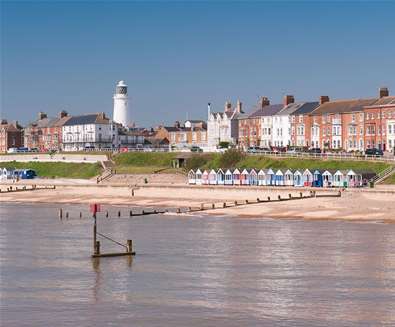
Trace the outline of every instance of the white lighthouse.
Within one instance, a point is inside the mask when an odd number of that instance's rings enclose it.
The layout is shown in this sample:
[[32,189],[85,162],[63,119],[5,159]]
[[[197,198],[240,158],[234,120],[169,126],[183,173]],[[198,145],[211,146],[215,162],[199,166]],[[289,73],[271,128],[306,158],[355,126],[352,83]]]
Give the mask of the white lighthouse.
[[131,122],[130,113],[129,115],[128,107],[128,103],[127,86],[123,80],[120,80],[117,85],[115,93],[113,97],[114,101],[113,118],[114,121],[121,124],[125,127],[129,127],[128,126]]

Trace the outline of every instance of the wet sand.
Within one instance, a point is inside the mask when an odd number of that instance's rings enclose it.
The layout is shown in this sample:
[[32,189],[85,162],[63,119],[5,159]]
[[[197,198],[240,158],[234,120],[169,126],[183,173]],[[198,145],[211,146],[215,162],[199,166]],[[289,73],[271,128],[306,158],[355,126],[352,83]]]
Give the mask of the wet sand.
[[[182,185],[149,185],[136,187],[100,185],[77,183],[66,185],[59,182],[55,190],[40,190],[1,194],[0,202],[49,203],[59,203],[80,204],[95,203],[130,206],[161,207],[187,207],[198,208],[203,203],[208,206],[215,202],[218,208],[224,202],[231,203],[248,200],[256,202],[257,198],[265,200],[269,197],[276,200],[279,195],[283,198],[288,196],[299,197],[301,191],[306,197],[310,190],[294,188],[233,187],[201,187]],[[311,219],[370,220],[374,221],[395,222],[395,192],[388,190],[379,191],[350,189],[343,192],[341,197],[332,197],[312,198],[280,202],[260,203],[204,211],[204,214],[225,215],[243,217],[298,218]],[[339,190],[332,190],[316,189],[317,194],[334,194]],[[5,189],[8,185],[0,185],[1,189]]]

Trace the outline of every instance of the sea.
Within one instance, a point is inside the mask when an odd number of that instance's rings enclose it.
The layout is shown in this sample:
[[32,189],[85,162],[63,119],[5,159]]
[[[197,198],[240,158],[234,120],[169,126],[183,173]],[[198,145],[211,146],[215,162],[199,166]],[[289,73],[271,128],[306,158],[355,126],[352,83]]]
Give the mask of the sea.
[[[315,221],[263,217],[247,218],[212,216],[173,215],[169,214],[128,217],[129,208],[102,206],[102,211],[108,211],[109,218],[102,212],[97,217],[98,232],[124,245],[127,239],[132,239],[136,256],[93,258],[93,221],[87,205],[62,205],[64,219],[59,219],[59,204],[34,204],[0,203],[0,326],[30,326],[219,326],[395,326],[395,224],[385,224],[377,222]],[[124,252],[124,247],[99,236],[102,252]],[[121,218],[116,214],[121,209]]]

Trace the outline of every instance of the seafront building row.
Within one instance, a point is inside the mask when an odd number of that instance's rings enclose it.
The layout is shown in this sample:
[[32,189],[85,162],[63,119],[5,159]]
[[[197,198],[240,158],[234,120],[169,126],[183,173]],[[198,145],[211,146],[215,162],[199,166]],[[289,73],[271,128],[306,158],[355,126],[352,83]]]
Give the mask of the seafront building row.
[[35,148],[40,151],[61,150],[65,151],[98,150],[127,150],[128,148],[145,147],[179,150],[195,147],[207,151],[214,151],[222,147],[232,146],[244,149],[252,147],[285,149],[291,147],[297,147],[305,149],[319,148],[323,150],[344,151],[364,151],[371,148],[376,148],[394,153],[395,145],[395,96],[390,96],[388,88],[380,88],[377,97],[357,99],[333,100],[328,96],[321,96],[315,101],[296,101],[293,95],[284,96],[282,103],[272,104],[267,97],[261,97],[258,103],[246,113],[239,99],[234,107],[228,100],[225,104],[223,111],[215,112],[208,103],[207,120],[188,120],[183,123],[177,122],[172,126],[159,126],[149,129],[126,126],[111,119],[103,113],[99,113],[71,116],[65,111],[60,111],[57,117],[48,117],[46,113],[40,112],[37,119],[23,128],[18,122],[9,122],[2,120],[0,126],[0,152],[6,152],[9,148],[20,147]]
[[375,176],[375,173],[370,171],[346,170],[311,170],[307,169],[303,170],[281,169],[237,169],[199,170],[190,170],[188,174],[188,183],[191,185],[224,185],[259,186],[283,186],[306,187],[361,187],[366,186],[369,180]]

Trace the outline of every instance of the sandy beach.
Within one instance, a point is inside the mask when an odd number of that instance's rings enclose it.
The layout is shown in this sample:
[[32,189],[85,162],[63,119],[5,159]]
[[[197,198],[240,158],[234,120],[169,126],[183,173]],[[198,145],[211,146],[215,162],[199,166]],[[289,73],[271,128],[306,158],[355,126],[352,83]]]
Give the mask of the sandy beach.
[[[90,182],[58,180],[55,190],[45,190],[27,191],[1,194],[0,202],[61,203],[96,203],[125,206],[160,207],[186,207],[199,208],[203,202],[207,208],[214,202],[218,208],[225,202],[232,204],[234,200],[256,202],[257,198],[264,200],[268,198],[277,199],[279,195],[283,198],[288,197],[299,197],[301,192],[307,196],[310,191],[303,188],[280,188],[247,187],[189,186],[184,184],[162,185],[123,186],[117,185],[96,185]],[[244,217],[281,218],[326,219],[361,220],[367,220],[389,222],[395,222],[395,190],[391,188],[378,188],[373,190],[368,189],[360,190],[354,190],[350,189],[343,191],[341,197],[321,197],[290,201],[257,203],[253,204],[204,211],[196,214],[226,215]],[[337,190],[316,189],[318,195],[336,194]],[[3,191],[10,185],[4,185],[0,185]],[[13,184],[13,187],[20,187],[24,184]]]

